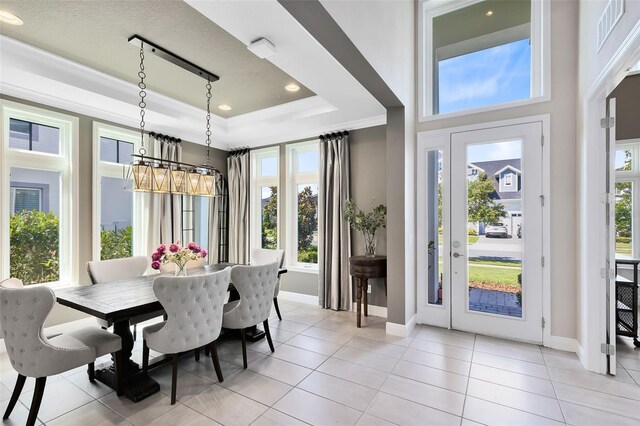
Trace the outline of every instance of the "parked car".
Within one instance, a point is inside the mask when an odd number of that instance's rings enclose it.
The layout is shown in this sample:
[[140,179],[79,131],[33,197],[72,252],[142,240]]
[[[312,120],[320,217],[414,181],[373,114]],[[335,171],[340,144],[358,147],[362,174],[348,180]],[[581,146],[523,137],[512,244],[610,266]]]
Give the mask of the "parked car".
[[485,229],[485,236],[488,238],[496,237],[497,238],[508,238],[509,234],[508,233],[507,227],[501,224],[494,224],[487,226]]

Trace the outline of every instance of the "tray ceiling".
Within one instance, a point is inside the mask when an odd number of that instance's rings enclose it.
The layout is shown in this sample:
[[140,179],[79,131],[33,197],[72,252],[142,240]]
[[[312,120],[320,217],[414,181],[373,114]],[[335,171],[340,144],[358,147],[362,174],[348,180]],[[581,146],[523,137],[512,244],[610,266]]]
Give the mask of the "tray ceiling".
[[[72,1],[54,2],[42,0],[16,1],[2,1],[2,9],[11,11],[24,20],[24,26],[0,25],[0,34],[13,38],[124,80],[136,83],[139,64],[139,49],[127,42],[129,36],[137,34],[220,76],[220,81],[213,83],[212,113],[227,118],[264,109],[313,96],[313,92],[267,60],[260,59],[246,49],[246,45],[182,1],[168,0],[140,1]],[[146,80],[149,89],[199,108],[205,108],[205,80],[148,53],[145,58]],[[284,85],[297,83],[302,89],[294,93],[285,90]],[[231,105],[232,111],[222,111],[216,107],[221,104]],[[148,104],[153,106],[154,98],[147,97]]]

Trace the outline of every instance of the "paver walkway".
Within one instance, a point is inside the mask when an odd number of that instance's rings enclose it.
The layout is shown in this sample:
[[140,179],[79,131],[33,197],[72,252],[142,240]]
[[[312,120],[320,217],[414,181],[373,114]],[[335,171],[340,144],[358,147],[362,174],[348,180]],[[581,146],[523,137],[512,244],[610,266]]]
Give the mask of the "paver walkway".
[[493,290],[480,289],[476,288],[469,288],[469,309],[475,311],[491,313],[521,318],[522,316],[522,308],[517,303],[517,298],[515,294]]

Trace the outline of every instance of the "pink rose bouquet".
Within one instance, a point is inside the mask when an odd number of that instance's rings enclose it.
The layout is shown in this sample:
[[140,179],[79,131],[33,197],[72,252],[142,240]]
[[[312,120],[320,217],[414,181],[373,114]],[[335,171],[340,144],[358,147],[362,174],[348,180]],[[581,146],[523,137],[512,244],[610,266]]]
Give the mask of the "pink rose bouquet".
[[151,266],[154,269],[159,270],[163,264],[172,263],[176,263],[176,276],[184,271],[185,266],[189,261],[204,258],[207,256],[207,251],[199,246],[194,242],[190,242],[185,247],[181,246],[179,241],[169,245],[163,244],[158,247],[151,257],[152,261]]

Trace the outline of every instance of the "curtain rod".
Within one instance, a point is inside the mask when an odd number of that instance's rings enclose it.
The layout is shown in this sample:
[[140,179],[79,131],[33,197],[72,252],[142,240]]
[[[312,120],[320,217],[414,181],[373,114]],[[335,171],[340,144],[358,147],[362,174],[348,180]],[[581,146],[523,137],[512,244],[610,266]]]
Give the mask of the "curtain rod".
[[335,139],[350,135],[348,131],[337,131],[339,132],[330,133],[323,135],[319,136],[320,141]]
[[232,149],[229,153],[230,156],[238,156],[243,155],[250,152],[250,148],[246,147],[242,148]]
[[159,133],[153,132],[149,132],[149,136],[150,136],[157,140],[161,140],[165,142],[177,143],[181,143],[182,139],[181,138],[177,138]]

